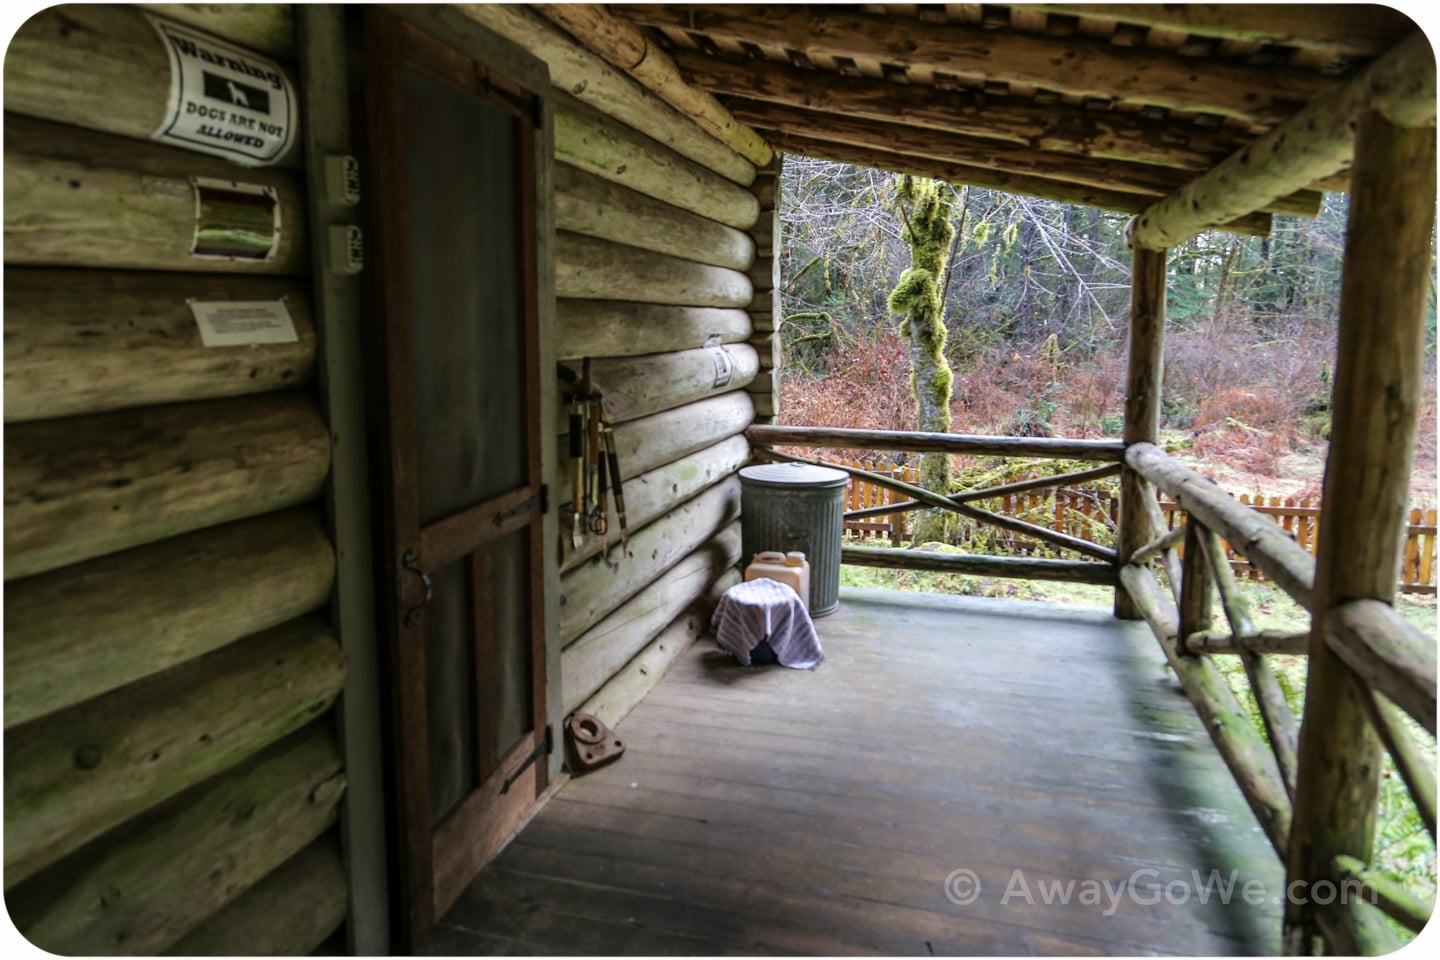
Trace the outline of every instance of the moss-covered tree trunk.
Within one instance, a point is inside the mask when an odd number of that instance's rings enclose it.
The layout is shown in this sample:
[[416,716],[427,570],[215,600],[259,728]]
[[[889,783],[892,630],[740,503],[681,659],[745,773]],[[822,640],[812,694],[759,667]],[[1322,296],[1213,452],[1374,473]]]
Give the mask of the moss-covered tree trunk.
[[[947,332],[943,315],[942,284],[955,230],[951,221],[952,203],[948,186],[935,180],[907,175],[897,179],[897,208],[905,225],[903,237],[911,248],[911,263],[890,296],[890,311],[902,317],[898,332],[908,345],[911,368],[911,389],[916,402],[919,431],[949,432],[951,425],[950,409],[952,373],[944,353]],[[949,494],[949,454],[928,452],[920,461],[920,486],[940,494]],[[943,539],[948,516],[946,510],[921,510],[916,522],[915,544]]]

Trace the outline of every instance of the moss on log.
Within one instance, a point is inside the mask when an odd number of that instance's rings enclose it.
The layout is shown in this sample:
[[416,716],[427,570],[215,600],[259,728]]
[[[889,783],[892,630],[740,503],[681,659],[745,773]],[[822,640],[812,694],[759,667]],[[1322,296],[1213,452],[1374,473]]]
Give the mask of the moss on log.
[[566,298],[637,301],[671,305],[746,308],[753,297],[753,286],[744,273],[577,234],[562,232],[556,235],[556,294]]
[[694,452],[713,445],[726,438],[742,432],[754,421],[755,409],[752,400],[743,390],[725,393],[620,424],[615,429],[616,449],[623,476],[635,476]]
[[[623,487],[629,529],[638,529],[727,476],[734,474],[749,459],[750,449],[748,442],[741,435],[731,437],[650,471],[626,478]],[[562,572],[571,569],[601,552],[606,539],[587,530],[583,535],[581,547],[577,552],[567,537],[562,545]],[[619,535],[618,519],[612,504],[608,514],[608,542],[614,543]]]
[[563,299],[557,302],[556,353],[559,360],[572,360],[587,357],[620,357],[663,353],[699,348],[714,335],[726,344],[748,340],[752,332],[750,316],[743,310],[735,308],[685,307],[624,301]]
[[605,419],[609,423],[619,423],[723,393],[740,390],[753,380],[759,369],[759,358],[752,346],[736,342],[723,348],[730,367],[722,376],[717,368],[717,351],[702,349],[634,357],[606,358],[592,361],[592,370],[596,387],[602,393]]
[[615,542],[607,552],[561,576],[560,637],[564,646],[572,642],[736,518],[740,507],[740,485],[738,477],[729,477],[637,531],[632,531],[627,547]]
[[329,465],[330,435],[311,396],[297,392],[143,408],[81,417],[10,425],[5,434],[5,577],[24,577],[203,528],[304,503],[319,497]]
[[[45,9],[26,20],[15,33],[5,57],[5,107],[7,111],[141,140],[149,140],[165,119],[172,81],[169,50],[143,11],[125,4],[69,4]],[[292,56],[294,47],[293,17],[288,5],[151,5],[162,16],[216,35],[233,34],[242,45],[284,46]],[[301,153],[297,135],[286,159],[298,167]]]
[[38,948],[65,955],[153,954],[164,950],[315,839],[335,821],[345,785],[340,753],[327,721],[320,721],[276,744],[240,766],[102,838],[8,892],[7,905],[17,929]]
[[740,230],[749,230],[759,215],[759,203],[750,191],[613,119],[596,114],[580,105],[562,101],[555,104],[555,159],[680,208]]
[[648,90],[530,10],[519,4],[456,4],[457,9],[467,17],[528,50],[547,63],[553,85],[682,156],[741,185],[748,185],[755,177],[754,165],[715,139]]
[[45,575],[5,584],[4,719],[7,728],[94,697],[316,609],[328,599],[334,576],[334,554],[318,516],[310,510],[296,509],[216,527],[79,564]]
[[[303,283],[283,278],[87,270],[13,269],[6,271],[4,295],[4,419],[8,423],[191,400],[267,392],[312,383],[316,366],[316,340],[308,293]],[[188,301],[283,301],[296,329],[297,342],[225,348],[206,348]]]
[[5,731],[5,884],[12,886],[109,829],[229,767],[312,720],[332,703],[344,681],[344,658],[321,618],[307,617],[264,632],[59,713]]
[[693,261],[743,271],[748,269],[755,260],[756,243],[749,234],[612,182],[580,168],[558,163],[554,169],[557,229],[611,241]]
[[690,604],[703,594],[725,570],[734,568],[740,557],[740,528],[738,522],[732,522],[692,553],[681,560],[587,631],[564,650],[561,657],[562,689],[564,693],[564,712],[568,714],[599,689],[663,630]]
[[[233,273],[304,274],[311,268],[304,189],[298,174],[277,168],[243,169],[221,159],[12,114],[4,122],[5,258],[7,265],[64,266]],[[272,188],[276,192],[281,230],[272,259],[217,259],[192,256],[196,230],[196,192],[191,180],[198,177]]]
[[694,602],[639,653],[578,708],[581,712],[590,713],[612,728],[622,720],[645,697],[698,638],[708,632],[713,612],[723,593],[742,579],[737,569],[723,574]]
[[325,835],[272,871],[241,895],[168,948],[164,954],[175,956],[302,956],[312,954],[344,920],[349,904],[346,874],[335,841]]

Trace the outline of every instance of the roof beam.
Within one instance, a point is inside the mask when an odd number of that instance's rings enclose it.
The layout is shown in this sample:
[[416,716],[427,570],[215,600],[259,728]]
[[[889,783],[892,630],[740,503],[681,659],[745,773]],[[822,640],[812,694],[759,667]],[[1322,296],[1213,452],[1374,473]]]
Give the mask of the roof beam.
[[1060,4],[1036,4],[1044,12],[1091,18],[1097,17],[1144,26],[1263,44],[1300,47],[1348,57],[1376,57],[1416,28],[1413,22],[1401,12],[1376,4],[1109,4]]
[[532,4],[537,12],[570,34],[586,47],[626,73],[712,135],[758,167],[765,167],[773,157],[773,151],[757,133],[736,120],[713,96],[686,83],[675,63],[665,51],[656,46],[633,24],[613,16],[601,4]]
[[[1178,189],[1192,178],[1187,172],[1155,166],[1043,152],[1014,144],[871,120],[802,110],[780,105],[738,100],[729,104],[734,115],[745,123],[764,130],[878,149],[1015,174],[1160,198]],[[1318,215],[1323,195],[1305,190],[1267,206],[1266,212],[1311,217]]]
[[1232,155],[1211,170],[1149,208],[1130,225],[1130,244],[1151,249],[1172,247],[1220,222],[1269,205],[1275,198],[1336,173],[1351,162],[1354,152],[1355,128],[1360,114],[1376,109],[1398,127],[1433,126],[1436,112],[1436,78],[1434,57],[1426,37],[1417,30],[1368,67],[1340,91],[1310,105],[1290,121]]
[[942,24],[867,15],[838,9],[797,6],[690,6],[622,4],[610,8],[640,24],[687,30],[719,39],[778,45],[813,56],[866,58],[897,65],[923,65],[949,73],[979,75],[991,81],[1022,83],[1079,96],[1143,103],[1166,108],[1232,117],[1256,126],[1283,121],[1307,103],[1337,88],[1337,79],[1295,69],[1255,67],[1212,61],[1203,64],[1165,52],[1121,47],[1077,37],[1061,39],[980,29],[957,23]]
[[[957,184],[969,184],[980,188],[1027,195],[1060,202],[1123,212],[1139,212],[1149,202],[1147,196],[1002,172],[985,168],[785,133],[775,132],[768,138],[774,148],[794,154],[938,178]],[[1249,235],[1268,235],[1272,218],[1267,214],[1252,214],[1217,229]]]
[[1182,131],[1177,124],[1109,110],[1099,111],[1061,105],[1043,106],[1027,100],[965,91],[947,91],[927,86],[880,82],[765,61],[736,61],[678,49],[673,57],[690,83],[715,92],[844,116],[884,121],[1025,145],[1035,149],[1198,171],[1206,170],[1241,146],[1246,138],[1235,129],[1192,126]]

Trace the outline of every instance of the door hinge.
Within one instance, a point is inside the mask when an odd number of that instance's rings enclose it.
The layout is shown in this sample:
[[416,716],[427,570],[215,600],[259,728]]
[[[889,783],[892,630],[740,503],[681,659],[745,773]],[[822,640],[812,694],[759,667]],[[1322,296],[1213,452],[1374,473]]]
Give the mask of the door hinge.
[[552,726],[546,726],[543,733],[543,737],[532,752],[521,764],[510,777],[505,780],[500,791],[502,795],[507,793],[511,786],[542,756],[549,756],[553,751],[553,730]]

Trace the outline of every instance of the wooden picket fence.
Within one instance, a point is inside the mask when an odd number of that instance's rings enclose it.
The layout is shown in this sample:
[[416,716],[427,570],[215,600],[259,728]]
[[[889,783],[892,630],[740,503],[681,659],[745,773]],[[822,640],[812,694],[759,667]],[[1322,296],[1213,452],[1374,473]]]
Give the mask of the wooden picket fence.
[[[1010,495],[976,505],[992,511],[1046,525],[1056,531],[1095,541],[1105,528],[1114,532],[1119,503],[1109,490],[1081,488]],[[1437,510],[1411,509],[1410,513],[1399,587],[1404,593],[1437,594]],[[1318,498],[1286,498],[1242,493],[1238,499],[1258,512],[1270,515],[1311,555],[1316,553],[1320,507]],[[845,522],[845,532],[863,539],[886,539],[898,546],[909,537],[908,513]],[[907,497],[853,478],[846,489],[846,512],[905,501]],[[987,552],[1013,555],[1029,554],[1039,545],[1009,532],[984,526]],[[897,466],[870,460],[851,461],[846,464],[916,484],[919,470],[913,465]],[[1262,573],[1224,544],[1237,575],[1253,580],[1263,580]],[[1172,529],[1184,514],[1175,503],[1162,499],[1161,505]],[[969,542],[977,533],[977,525],[966,521],[961,528],[956,542]]]

